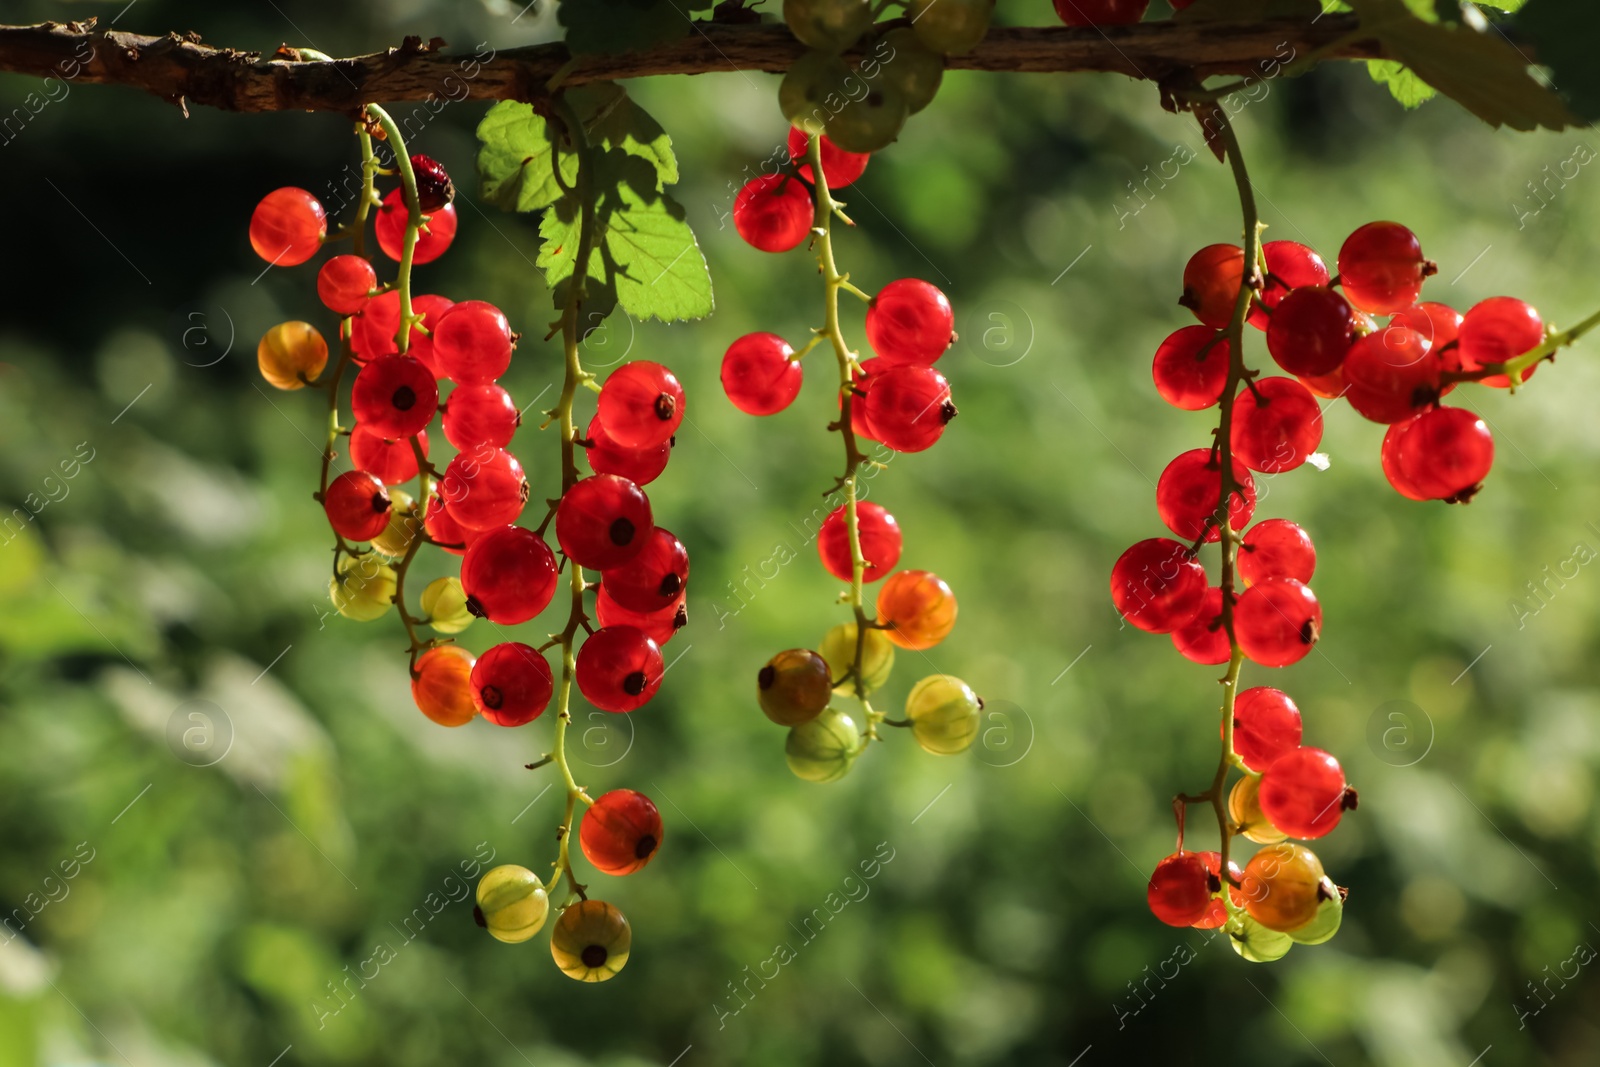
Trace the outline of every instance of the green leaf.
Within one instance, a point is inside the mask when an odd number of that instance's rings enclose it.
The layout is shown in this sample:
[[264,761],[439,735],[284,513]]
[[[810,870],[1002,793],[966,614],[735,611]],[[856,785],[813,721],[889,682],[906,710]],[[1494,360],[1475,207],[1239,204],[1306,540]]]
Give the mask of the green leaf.
[[605,150],[618,149],[650,162],[656,169],[661,185],[675,184],[680,178],[670,137],[655,119],[633,101],[622,87],[606,82],[573,90],[568,96],[583,121],[589,143]]
[[1425,82],[1411,69],[1395,61],[1389,60],[1368,60],[1367,65],[1370,76],[1378,83],[1385,84],[1396,100],[1408,109],[1415,108],[1435,96],[1438,91]]
[[558,22],[567,29],[565,41],[572,54],[611,54],[642,49],[682,37],[692,28],[689,10],[711,6],[708,2],[686,2],[682,0],[562,0],[557,11]]
[[[524,212],[538,210],[552,204],[564,194],[553,174],[555,150],[546,122],[528,103],[501,101],[492,106],[478,126],[477,136],[480,143],[477,166],[482,196],[503,210]],[[570,154],[562,159],[562,174],[569,187],[576,178],[576,158]]]
[[1595,61],[1596,42],[1600,40],[1600,9],[1590,0],[1530,0],[1515,17],[1515,28],[1529,39],[1540,62],[1550,69],[1556,85],[1573,112],[1589,122],[1600,120],[1600,64]]

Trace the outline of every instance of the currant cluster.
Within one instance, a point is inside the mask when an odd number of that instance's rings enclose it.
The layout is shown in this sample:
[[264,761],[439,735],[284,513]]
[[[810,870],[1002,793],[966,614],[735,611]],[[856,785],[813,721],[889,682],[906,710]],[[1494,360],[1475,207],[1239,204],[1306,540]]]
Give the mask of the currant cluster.
[[[571,360],[561,405],[547,414],[563,426],[562,489],[537,527],[519,525],[531,494],[528,479],[509,447],[521,424],[521,409],[501,383],[519,339],[502,311],[488,302],[411,294],[411,268],[442,256],[457,232],[452,185],[442,166],[422,155],[405,157],[397,132],[381,109],[369,108],[372,120],[360,126],[366,182],[354,221],[330,236],[325,211],[312,195],[295,187],[276,190],[261,200],[250,222],[251,245],[269,264],[301,265],[332,240],[352,240],[352,252],[328,257],[316,275],[317,296],[339,319],[340,360],[327,377],[328,345],[316,328],[304,322],[281,323],[266,334],[257,351],[263,376],[281,390],[317,385],[330,393],[330,428],[318,494],[336,540],[330,598],[341,615],[366,622],[396,607],[411,639],[411,689],[416,705],[431,721],[454,728],[479,717],[501,727],[532,723],[557,699],[556,751],[530,767],[556,762],[570,792],[554,873],[546,883],[524,867],[508,865],[487,872],[478,886],[478,919],[499,941],[524,942],[541,928],[563,873],[579,903],[563,907],[552,934],[552,953],[564,973],[585,981],[605,981],[626,963],[630,936],[627,921],[613,905],[585,899],[567,858],[576,802],[590,806],[578,832],[583,855],[605,874],[629,874],[648,863],[662,839],[662,817],[647,796],[624,788],[591,800],[573,780],[563,748],[571,682],[596,708],[621,714],[641,708],[659,689],[664,669],[661,649],[684,623],[689,560],[682,542],[655,522],[644,486],[663,472],[684,410],[684,390],[666,366],[641,360],[619,366],[598,389],[597,412],[581,438],[573,424],[572,398],[591,379]],[[531,621],[551,605],[564,567],[570,568],[573,612],[564,630],[539,646],[504,639],[476,657],[449,637],[422,638],[419,627],[454,636],[480,617],[499,629]],[[404,580],[423,544],[460,558],[458,574],[437,578],[420,595],[420,616],[407,609]],[[362,254],[367,213],[375,205],[377,246],[400,266],[395,281],[380,285],[373,261]],[[455,453],[441,471],[430,458],[429,428],[441,432]],[[350,425],[340,426],[341,378],[349,365],[359,368],[349,391]],[[388,136],[397,167],[379,167],[370,147],[373,135]],[[338,438],[346,437],[351,469],[332,477]],[[374,178],[398,174],[402,184],[378,201]],[[563,659],[560,686],[545,653],[558,645]],[[572,455],[584,447],[592,474],[580,478]],[[591,627],[583,605],[590,590],[599,627]],[[394,487],[416,478],[415,497]],[[584,567],[599,572],[599,582],[585,581]],[[553,520],[556,550],[544,536]]]
[[[825,290],[826,322],[798,352],[779,335],[760,331],[740,337],[727,348],[721,367],[721,382],[730,401],[744,413],[765,417],[788,408],[803,383],[802,358],[825,341],[832,344],[838,370],[838,418],[829,425],[845,442],[846,468],[833,490],[845,497],[818,528],[816,544],[824,570],[850,587],[840,599],[852,607],[855,619],[830,628],[816,649],[797,648],[780,652],[758,671],[758,705],[770,720],[789,729],[785,752],[790,769],[803,780],[827,783],[845,775],[882,724],[909,727],[921,747],[937,755],[964,752],[978,735],[982,702],[965,682],[943,673],[922,678],[910,691],[903,720],[889,720],[870,704],[869,696],[889,679],[897,649],[926,650],[944,640],[955,626],[958,604],[949,584],[928,570],[894,570],[901,558],[902,531],[895,517],[882,505],[858,499],[858,471],[869,462],[858,442],[869,439],[897,452],[920,452],[936,444],[957,412],[945,377],[933,367],[953,341],[953,311],[944,293],[920,279],[896,279],[871,297],[838,272],[832,250],[831,221],[844,215],[830,191],[849,185],[864,172],[869,156],[841,150],[825,133],[808,135],[798,128],[790,131],[790,170],[774,177],[793,193],[795,208],[774,213],[778,199],[757,193],[736,204],[735,223],[746,242],[763,251],[786,251],[813,233]],[[874,356],[864,360],[846,343],[839,323],[838,294],[842,289],[867,302],[864,330]],[[863,586],[883,579],[872,618],[863,606]],[[835,705],[834,697],[854,697],[860,708],[853,713]]]

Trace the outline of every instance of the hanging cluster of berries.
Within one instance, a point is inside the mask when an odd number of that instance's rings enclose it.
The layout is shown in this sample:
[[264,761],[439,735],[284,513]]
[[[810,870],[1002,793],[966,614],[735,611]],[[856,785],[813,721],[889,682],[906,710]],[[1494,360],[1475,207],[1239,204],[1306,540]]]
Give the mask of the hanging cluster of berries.
[[[583,854],[601,872],[624,876],[646,865],[663,839],[662,818],[649,797],[619,789],[593,800],[573,781],[564,750],[571,682],[597,709],[631,713],[654,697],[664,672],[661,648],[686,621],[687,550],[671,532],[656,525],[643,486],[663,472],[684,410],[684,391],[667,368],[645,360],[623,364],[599,388],[598,411],[582,438],[573,424],[572,397],[593,379],[569,362],[567,386],[549,421],[561,421],[563,462],[560,494],[536,529],[521,525],[530,484],[509,446],[521,423],[521,410],[500,382],[518,341],[503,312],[488,302],[411,294],[411,268],[443,255],[457,231],[452,186],[443,168],[422,154],[408,157],[388,116],[374,106],[360,132],[366,183],[353,221],[330,237],[324,208],[304,189],[280,188],[263,198],[250,221],[250,240],[259,256],[277,266],[305,264],[329,241],[350,239],[354,252],[327,258],[316,277],[318,297],[339,319],[340,360],[327,377],[328,345],[308,322],[286,322],[269,330],[257,350],[262,375],[280,390],[314,385],[329,391],[330,428],[318,494],[336,538],[330,598],[341,615],[366,622],[397,608],[411,641],[411,689],[419,711],[440,725],[456,727],[479,717],[502,728],[530,724],[556,699],[558,719],[553,753],[529,767],[556,762],[570,794],[554,872],[547,882],[520,865],[501,866],[485,873],[477,889],[478,919],[501,942],[525,942],[543,926],[560,879],[567,876],[572,894],[553,926],[552,953],[563,972],[582,981],[603,981],[619,971],[629,955],[630,926],[614,905],[587,900],[567,858],[576,804],[589,806],[578,833]],[[564,630],[539,646],[506,639],[476,657],[449,637],[423,638],[420,627],[455,636],[480,617],[498,629],[531,621],[550,605],[564,567],[568,568],[573,610]],[[423,544],[460,557],[459,575],[436,578],[420,595],[420,615],[406,606],[405,577]],[[377,245],[399,268],[396,281],[382,285],[363,248],[367,215],[374,205]],[[455,453],[441,472],[428,457],[434,418]],[[372,136],[386,136],[397,155],[395,169],[380,168],[371,151]],[[348,393],[352,424],[340,426],[341,379],[351,364],[359,369]],[[376,175],[399,174],[403,183],[378,202],[372,188]],[[347,437],[350,469],[331,478],[339,437]],[[545,652],[558,645],[563,659],[559,685]],[[573,456],[582,446],[593,474],[580,478]],[[599,628],[592,628],[583,605],[593,590]],[[544,538],[552,520],[560,558]],[[415,497],[394,487],[416,478]],[[598,583],[584,580],[584,567],[600,572]]]
[[[801,391],[803,357],[825,341],[833,347],[839,374],[838,417],[828,428],[842,434],[847,466],[833,491],[844,498],[817,530],[817,548],[825,571],[850,586],[840,599],[851,606],[856,619],[830,628],[816,650],[800,648],[779,652],[757,673],[758,703],[769,720],[788,728],[787,765],[804,780],[827,783],[845,775],[882,724],[909,727],[924,750],[954,755],[969,748],[978,734],[982,702],[960,678],[939,674],[920,679],[906,700],[904,720],[889,720],[868,700],[889,678],[897,649],[924,650],[939,644],[954,629],[958,601],[947,583],[927,570],[897,570],[903,539],[899,523],[884,506],[858,499],[858,472],[871,461],[860,451],[860,440],[875,441],[896,452],[921,452],[937,442],[956,413],[948,382],[933,366],[953,341],[953,311],[943,292],[923,280],[900,278],[870,297],[838,272],[831,247],[831,221],[836,216],[848,222],[830,192],[856,181],[867,165],[868,155],[843,151],[825,135],[810,137],[797,128],[790,134],[790,167],[776,178],[797,207],[780,207],[786,200],[747,186],[734,210],[737,229],[751,245],[763,251],[787,251],[812,234],[825,287],[826,322],[798,352],[778,335],[762,332],[739,337],[726,349],[720,377],[729,401],[746,414],[765,416],[787,409]],[[862,361],[846,342],[839,324],[838,295],[842,289],[866,301],[865,334],[875,356]],[[874,619],[864,611],[863,586],[882,579]],[[855,698],[859,712],[837,707],[834,698]]]

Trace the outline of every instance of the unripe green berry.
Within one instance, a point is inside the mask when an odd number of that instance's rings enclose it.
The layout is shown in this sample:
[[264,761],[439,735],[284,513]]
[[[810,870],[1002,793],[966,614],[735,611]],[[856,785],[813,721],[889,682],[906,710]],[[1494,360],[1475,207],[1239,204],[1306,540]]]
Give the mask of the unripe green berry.
[[473,621],[474,617],[467,608],[464,589],[459,579],[453,576],[435,579],[424,590],[420,599],[421,607],[430,627],[442,634],[457,634],[466,629]]
[[912,27],[899,27],[884,35],[879,47],[880,52],[886,52],[890,57],[881,61],[882,76],[900,91],[906,101],[909,114],[915,114],[927,106],[933,99],[941,83],[944,66],[943,57],[923,46]]
[[357,621],[372,621],[382,616],[392,607],[396,584],[396,574],[392,568],[379,562],[374,555],[369,554],[358,558],[341,557],[338,567],[338,576],[330,579],[329,588],[331,601],[342,616]]
[[1233,914],[1223,928],[1234,951],[1247,961],[1260,963],[1271,962],[1281,958],[1293,947],[1294,941],[1286,934],[1271,930],[1257,922],[1247,914],[1241,912]]
[[908,114],[908,104],[900,89],[883,77],[868,81],[859,75],[854,75],[861,84],[850,84],[854,96],[847,96],[842,107],[827,120],[825,133],[837,146],[848,151],[868,153],[882,149],[896,139]]
[[908,0],[907,13],[912,20],[912,28],[928,50],[948,55],[964,53],[974,48],[986,36],[995,0]]
[[403,491],[392,488],[388,491],[391,503],[390,515],[386,527],[371,542],[372,547],[384,555],[393,559],[402,559],[407,553],[412,543],[423,528],[422,518],[414,511],[412,498]]
[[862,748],[862,740],[856,722],[851,716],[830,706],[813,720],[791,728],[785,746],[786,761],[793,774],[807,781],[822,783],[837,780],[847,773]]
[[979,731],[982,703],[967,684],[958,678],[948,675],[933,675],[921,679],[911,690],[906,703],[906,714],[912,725],[913,734],[920,745],[929,753],[951,755],[961,753],[971,746]]
[[1344,893],[1325,875],[1319,887],[1320,903],[1314,917],[1305,925],[1286,933],[1295,943],[1309,945],[1321,944],[1331,939],[1341,927]]
[[537,876],[532,871],[517,865],[502,865],[488,871],[479,881],[476,891],[476,902],[487,929],[496,939],[509,944],[521,943],[533,937],[545,924],[549,908],[547,895]]
[[784,116],[792,125],[811,135],[824,133],[830,117],[843,107],[847,99],[845,89],[852,76],[851,71],[837,55],[812,49],[800,57],[784,76],[779,89],[779,103]]
[[[834,692],[849,695],[856,694],[856,680],[853,675],[847,678],[854,666],[858,626],[853,622],[837,624],[829,630],[820,645],[819,652],[827,663],[833,679],[841,680]],[[880,688],[888,679],[894,664],[895,648],[881,629],[868,628],[862,650],[861,675],[862,688],[868,694]]]
[[797,39],[809,47],[836,53],[843,51],[855,43],[873,21],[872,5],[866,0],[783,0],[783,17]]

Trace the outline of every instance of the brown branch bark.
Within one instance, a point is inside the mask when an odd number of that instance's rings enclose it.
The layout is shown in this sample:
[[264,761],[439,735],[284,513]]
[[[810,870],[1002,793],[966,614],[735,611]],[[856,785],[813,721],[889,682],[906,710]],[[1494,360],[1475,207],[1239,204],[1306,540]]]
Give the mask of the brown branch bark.
[[[0,71],[139,89],[176,104],[192,103],[234,111],[320,110],[349,112],[368,102],[480,99],[534,99],[571,57],[562,43],[447,55],[441,41],[425,43],[416,37],[384,52],[328,62],[302,62],[281,51],[274,57],[201,43],[197,35],[152,37],[95,27],[92,21],[0,27]],[[1101,29],[996,27],[974,51],[949,58],[950,69],[1022,72],[1099,71],[1156,81],[1186,67],[1200,74],[1260,75],[1270,66],[1326,45],[1355,28],[1351,16],[1329,16],[1310,24],[1295,19],[1246,24],[1162,21]],[[658,75],[740,71],[783,72],[804,50],[784,26],[698,23],[683,38],[640,52],[585,57],[568,72],[564,85]],[[1335,53],[1330,58],[1364,58],[1377,55],[1375,44],[1362,43]]]

